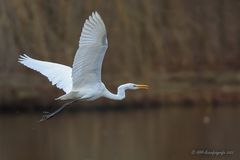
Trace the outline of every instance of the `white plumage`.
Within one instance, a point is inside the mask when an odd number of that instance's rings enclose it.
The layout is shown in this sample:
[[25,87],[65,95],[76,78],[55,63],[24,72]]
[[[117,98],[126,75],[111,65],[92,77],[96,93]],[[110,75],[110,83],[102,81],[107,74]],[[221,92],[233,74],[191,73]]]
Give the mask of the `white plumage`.
[[[118,94],[113,94],[109,92],[101,80],[101,71],[103,59],[108,46],[107,36],[106,32],[105,25],[99,14],[97,12],[93,12],[91,16],[85,21],[84,26],[82,30],[79,43],[79,47],[76,53],[73,64],[72,68],[64,65],[50,62],[42,61],[31,58],[25,54],[20,56],[19,61],[22,64],[30,68],[39,72],[48,78],[52,83],[52,84],[63,90],[66,94],[56,99],[65,100],[72,100],[74,101],[82,99],[90,100],[94,100],[100,97],[104,97],[116,100],[122,100],[125,96],[125,89],[146,89],[149,87],[146,85],[139,85],[131,83],[127,83],[122,85],[118,87]],[[44,117],[43,116],[43,121],[53,116],[65,107],[65,105],[55,112]]]
[[52,85],[56,85],[58,89],[59,88],[62,89],[65,93],[69,93],[71,91],[72,87],[72,68],[68,66],[60,64],[50,62],[42,61],[31,58],[25,54],[23,55],[21,55],[19,59],[19,62],[28,67],[39,72],[48,78],[48,80],[52,82]]
[[95,12],[86,20],[83,28],[82,31],[79,43],[79,47],[75,56],[73,64],[73,70],[72,74],[73,80],[73,90],[78,90],[84,86],[88,86],[87,85],[91,86],[93,85],[101,82],[101,71],[103,59],[108,46],[105,26],[101,18],[97,12]]

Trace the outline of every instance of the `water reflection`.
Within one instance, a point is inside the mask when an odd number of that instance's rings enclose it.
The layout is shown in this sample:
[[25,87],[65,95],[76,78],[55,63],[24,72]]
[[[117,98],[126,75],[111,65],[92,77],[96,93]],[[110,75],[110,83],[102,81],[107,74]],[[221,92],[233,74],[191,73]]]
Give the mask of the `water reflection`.
[[[38,160],[42,159],[61,160],[154,160],[165,159],[169,160],[174,159],[184,160],[189,159],[200,159],[204,157],[190,154],[193,149],[211,149],[234,150],[234,154],[224,158],[234,159],[239,156],[240,144],[239,142],[240,138],[240,109],[237,107],[213,107],[210,112],[206,107],[192,107],[188,108],[179,106],[180,107],[162,107],[150,109],[114,110],[99,111],[95,110],[87,111],[65,112],[50,120],[45,123],[40,124],[36,123],[41,116],[39,113],[35,114],[0,114],[0,160]],[[217,158],[208,156],[207,158]]]

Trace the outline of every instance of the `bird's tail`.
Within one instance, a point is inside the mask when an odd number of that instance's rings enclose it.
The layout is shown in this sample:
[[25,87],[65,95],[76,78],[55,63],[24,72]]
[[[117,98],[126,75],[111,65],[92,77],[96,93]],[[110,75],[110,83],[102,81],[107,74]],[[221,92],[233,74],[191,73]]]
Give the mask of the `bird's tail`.
[[54,99],[56,100],[74,100],[79,98],[77,95],[78,92],[74,92],[72,91],[68,93],[57,98]]

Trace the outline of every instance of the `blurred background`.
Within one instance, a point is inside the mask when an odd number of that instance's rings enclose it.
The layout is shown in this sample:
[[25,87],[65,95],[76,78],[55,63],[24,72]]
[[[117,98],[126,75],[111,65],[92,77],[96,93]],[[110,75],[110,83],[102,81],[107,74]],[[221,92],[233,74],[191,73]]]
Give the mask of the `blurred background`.
[[[240,156],[240,145],[239,141],[240,129],[240,110],[239,106],[240,98],[240,0],[186,0],[182,1],[172,0],[147,0],[143,1],[131,0],[47,0],[0,0],[0,160],[7,160],[17,159],[22,160],[55,159],[59,160],[72,159],[92,160],[97,159],[109,160],[113,159],[120,160],[199,159],[213,158],[220,159],[235,159]],[[17,62],[19,54],[26,53],[33,58],[65,64],[71,66],[78,46],[78,41],[84,21],[94,11],[98,11],[105,23],[107,30],[109,45],[103,64],[102,80],[112,92],[116,92],[118,85],[128,82],[143,83],[150,85],[150,91],[128,91],[126,99],[120,102],[105,99],[101,99],[94,102],[80,102],[73,105],[53,119],[41,124],[36,123],[41,117],[43,111],[52,111],[61,106],[63,102],[57,102],[53,100],[64,93],[51,85],[46,78],[38,73],[23,66]],[[211,151],[234,151],[231,155],[218,156],[200,155],[193,154],[197,149]]]

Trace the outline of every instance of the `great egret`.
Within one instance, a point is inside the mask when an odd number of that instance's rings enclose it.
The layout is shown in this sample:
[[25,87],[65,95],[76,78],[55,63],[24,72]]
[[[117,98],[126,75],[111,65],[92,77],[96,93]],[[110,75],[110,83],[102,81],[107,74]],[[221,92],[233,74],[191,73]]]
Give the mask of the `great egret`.
[[44,115],[40,121],[46,120],[52,117],[59,112],[69,104],[82,99],[91,101],[99,98],[104,97],[115,100],[121,100],[125,98],[125,90],[130,89],[134,90],[137,89],[148,89],[147,85],[128,83],[119,86],[118,89],[117,94],[114,94],[109,91],[101,80],[101,69],[104,56],[108,46],[107,36],[106,32],[105,25],[99,14],[97,12],[93,12],[85,22],[81,34],[79,43],[79,47],[76,53],[73,64],[72,68],[68,66],[60,64],[50,62],[42,61],[31,58],[25,54],[19,56],[19,61],[20,63],[30,68],[39,72],[48,78],[52,83],[52,84],[61,89],[66,93],[55,100],[71,100],[70,102],[65,104],[60,108],[54,112]]

